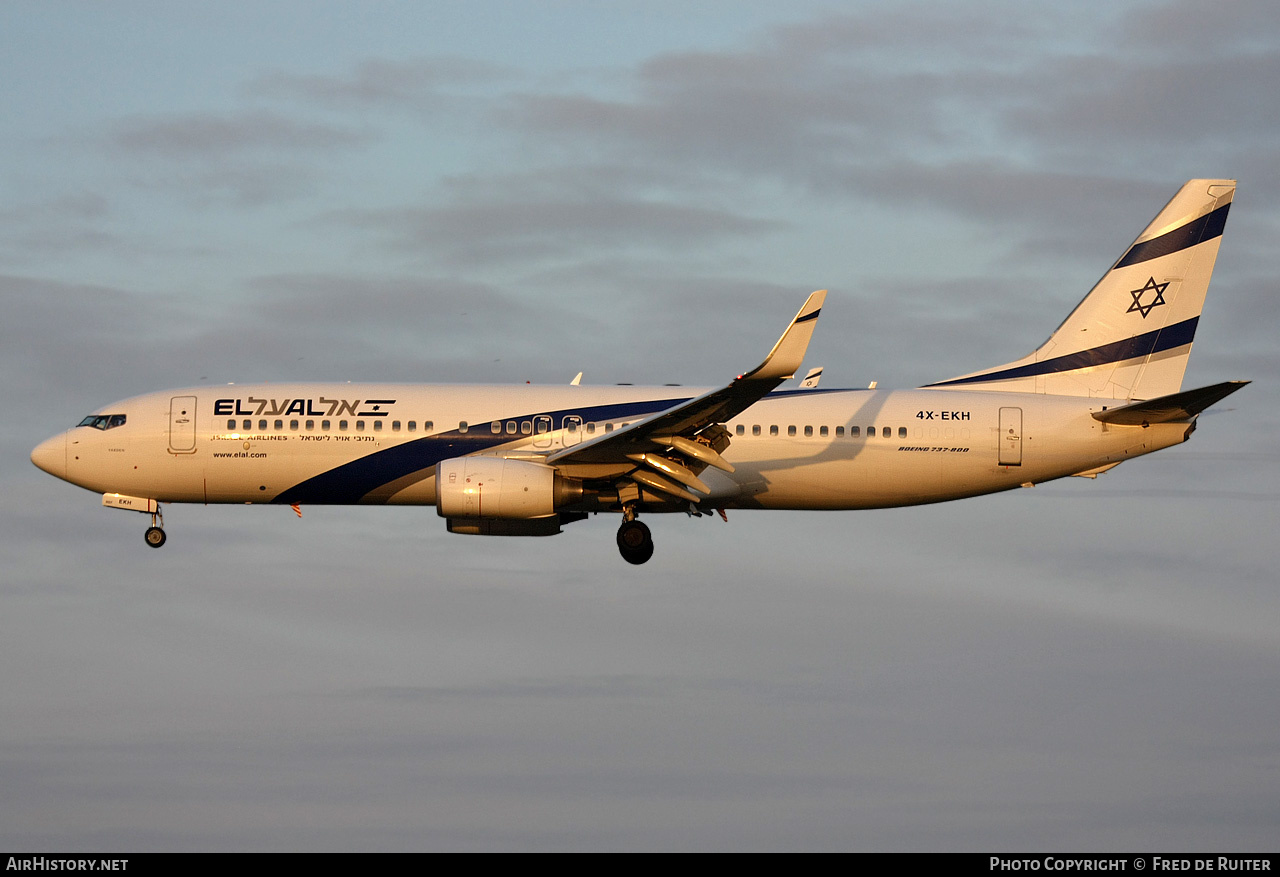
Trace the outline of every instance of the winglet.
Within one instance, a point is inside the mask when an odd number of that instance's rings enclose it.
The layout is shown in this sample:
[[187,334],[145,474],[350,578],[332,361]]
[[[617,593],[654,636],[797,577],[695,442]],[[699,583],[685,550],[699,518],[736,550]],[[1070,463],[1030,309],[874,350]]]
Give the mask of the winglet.
[[739,380],[784,380],[792,378],[802,363],[826,295],[827,290],[820,290],[812,293],[763,363],[755,369],[740,376]]

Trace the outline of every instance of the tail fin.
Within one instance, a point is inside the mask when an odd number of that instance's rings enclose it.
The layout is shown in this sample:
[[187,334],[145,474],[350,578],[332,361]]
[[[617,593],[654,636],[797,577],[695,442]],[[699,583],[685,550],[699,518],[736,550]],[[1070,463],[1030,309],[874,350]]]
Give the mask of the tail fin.
[[1189,180],[1052,335],[1039,349],[1021,360],[929,385],[938,388],[957,388],[1128,399],[1149,399],[1179,392],[1236,184],[1234,180],[1200,180]]

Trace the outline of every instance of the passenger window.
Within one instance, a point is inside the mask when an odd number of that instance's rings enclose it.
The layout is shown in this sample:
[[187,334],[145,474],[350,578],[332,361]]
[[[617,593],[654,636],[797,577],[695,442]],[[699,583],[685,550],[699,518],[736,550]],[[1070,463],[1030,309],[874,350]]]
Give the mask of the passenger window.
[[407,430],[410,432],[416,432],[416,421],[408,421],[407,426]]
[[874,438],[876,434],[876,428],[873,426],[868,426],[866,434],[868,438]]
[[752,426],[752,436],[761,436],[761,426],[757,424]]
[[312,420],[307,420],[305,426],[306,430],[310,431],[314,430],[315,426],[315,422]]
[[506,433],[510,435],[514,435],[517,430],[515,421],[508,421],[506,424]]
[[278,431],[283,429],[283,420],[276,420],[274,423],[274,429]]
[[227,429],[233,431],[235,430],[236,426],[236,421],[233,419],[229,419],[227,423]]
[[365,422],[362,420],[357,420],[355,425],[357,431],[363,431],[365,427]]
[[247,432],[251,431],[252,427],[252,422],[249,420],[244,420],[242,427],[243,431]]
[[806,425],[804,428],[804,435],[807,437],[812,437],[813,433],[813,427],[810,425]]
[[586,426],[586,432],[593,435],[596,430],[596,425],[593,423],[588,423]]
[[828,437],[828,427],[824,425],[820,427],[820,436],[824,437]]
[[898,434],[900,438],[907,438],[907,428],[900,426]]
[[392,421],[392,431],[401,431],[401,425],[400,421]]
[[531,421],[522,421],[520,425],[520,430],[522,435],[528,435],[532,433],[532,426]]
[[860,427],[856,426],[851,426],[849,432],[850,437],[860,437],[861,433]]
[[741,424],[737,424],[735,430],[736,435],[741,436],[745,435],[745,425]]
[[491,432],[496,435],[501,433],[502,429],[502,425],[500,421],[493,421],[491,424]]
[[295,431],[299,430],[299,421],[295,419],[290,421],[290,430]]
[[845,432],[844,426],[837,426],[835,429],[835,433],[836,437],[843,437]]
[[259,421],[259,431],[266,431],[268,427],[268,422],[264,419]]
[[382,431],[382,421],[378,420],[373,422],[374,431]]
[[331,426],[331,422],[328,420],[321,420],[321,428],[324,432],[330,430]]
[[793,425],[789,425],[787,432],[788,436],[793,437],[797,434],[797,428]]
[[433,427],[433,421],[425,421],[423,425],[423,429],[426,433],[432,431]]
[[565,418],[564,422],[564,426],[567,432],[571,434],[577,433],[579,423],[575,420],[570,420],[569,418]]
[[891,428],[886,426],[882,430],[882,436],[885,438],[890,438],[892,434]]
[[344,431],[348,430],[348,421],[342,419],[339,423],[339,430]]
[[604,428],[604,432],[609,433],[613,431],[613,423],[606,423]]
[[779,433],[779,429],[777,425],[770,425],[769,432],[770,436],[777,436]]

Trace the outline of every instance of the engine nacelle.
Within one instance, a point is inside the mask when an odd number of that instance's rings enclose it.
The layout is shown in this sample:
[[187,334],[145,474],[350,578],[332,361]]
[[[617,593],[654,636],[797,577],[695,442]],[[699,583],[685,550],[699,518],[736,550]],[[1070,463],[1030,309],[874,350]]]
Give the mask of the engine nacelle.
[[453,534],[495,536],[529,536],[536,537],[556,535],[561,532],[561,522],[559,514],[546,517],[523,520],[497,519],[489,518],[447,519],[446,523],[448,531]]
[[473,518],[524,520],[546,517],[555,514],[557,508],[575,501],[582,496],[581,482],[561,478],[553,467],[532,461],[507,459],[493,456],[468,456],[441,461],[436,467],[437,512],[442,517],[454,519]]

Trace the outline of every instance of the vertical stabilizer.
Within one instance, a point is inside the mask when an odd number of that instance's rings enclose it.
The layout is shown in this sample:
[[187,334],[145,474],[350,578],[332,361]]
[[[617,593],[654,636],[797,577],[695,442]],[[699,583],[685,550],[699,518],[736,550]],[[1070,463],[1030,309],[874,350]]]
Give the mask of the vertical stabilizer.
[[1038,351],[1020,360],[929,385],[935,387],[1042,393],[1122,399],[1148,399],[1179,392],[1236,185],[1235,181],[1198,179],[1187,182]]

